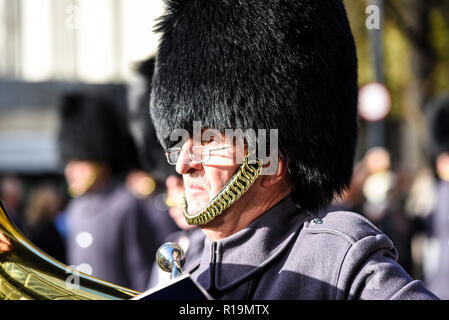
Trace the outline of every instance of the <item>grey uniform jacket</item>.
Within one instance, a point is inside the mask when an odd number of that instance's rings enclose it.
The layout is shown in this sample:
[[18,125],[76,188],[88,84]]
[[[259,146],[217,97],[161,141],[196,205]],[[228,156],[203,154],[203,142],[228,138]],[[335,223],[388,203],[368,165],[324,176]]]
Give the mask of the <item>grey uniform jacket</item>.
[[423,287],[422,282],[413,280],[396,261],[397,252],[389,238],[362,216],[352,212],[333,212],[318,220],[296,206],[289,195],[242,231],[215,243],[206,238],[202,258],[183,269],[188,272],[216,299],[246,300],[307,299],[437,299],[437,297]]
[[67,255],[68,263],[83,272],[87,267],[93,276],[109,282],[139,291],[145,290],[149,279],[151,267],[157,250],[153,235],[154,230],[139,200],[132,195],[122,183],[109,186],[100,192],[87,194],[72,200],[67,209],[67,225],[68,229],[67,246]]

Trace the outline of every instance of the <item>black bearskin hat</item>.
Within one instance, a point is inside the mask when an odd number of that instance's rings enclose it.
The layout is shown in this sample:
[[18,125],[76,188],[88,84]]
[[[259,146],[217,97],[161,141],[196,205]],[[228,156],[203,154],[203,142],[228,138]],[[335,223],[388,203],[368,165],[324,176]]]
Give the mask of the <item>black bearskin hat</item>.
[[430,132],[431,136],[430,138],[431,154],[432,157],[435,158],[442,153],[449,152],[449,95],[436,98],[432,101],[430,103],[427,109],[428,109],[430,114],[429,119]]
[[192,130],[193,121],[202,121],[202,127],[223,130],[228,129],[279,129],[279,151],[287,159],[291,181],[294,187],[292,195],[296,202],[305,209],[314,210],[324,207],[349,184],[352,173],[357,135],[357,115],[358,81],[356,48],[343,2],[338,0],[169,0],[167,4],[167,13],[162,18],[156,30],[161,33],[161,41],[156,63],[151,105],[151,113],[160,142],[167,148],[175,144],[168,139],[173,130],[179,128]]
[[59,111],[60,126],[58,140],[59,138],[59,148],[62,159],[65,163],[71,160],[82,160],[102,163],[110,166],[114,174],[120,174],[138,166],[137,151],[133,140],[126,123],[123,119],[123,114],[126,114],[126,107],[121,113],[117,104],[110,98],[104,94],[89,92],[74,92],[64,94],[60,102]]

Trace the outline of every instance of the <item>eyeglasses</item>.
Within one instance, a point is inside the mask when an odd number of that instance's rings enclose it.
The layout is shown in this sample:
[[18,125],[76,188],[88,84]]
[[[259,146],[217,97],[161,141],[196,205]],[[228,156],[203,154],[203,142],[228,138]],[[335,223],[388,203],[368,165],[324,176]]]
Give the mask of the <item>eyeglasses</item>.
[[[193,146],[187,149],[183,148],[172,148],[167,150],[166,155],[167,160],[170,165],[176,165],[180,157],[181,151],[185,150],[189,156],[190,160],[199,163],[203,163],[209,161],[213,152],[218,151],[227,150],[235,147],[232,146],[209,147],[207,146]],[[241,145],[239,146],[234,146],[238,148],[246,145]]]

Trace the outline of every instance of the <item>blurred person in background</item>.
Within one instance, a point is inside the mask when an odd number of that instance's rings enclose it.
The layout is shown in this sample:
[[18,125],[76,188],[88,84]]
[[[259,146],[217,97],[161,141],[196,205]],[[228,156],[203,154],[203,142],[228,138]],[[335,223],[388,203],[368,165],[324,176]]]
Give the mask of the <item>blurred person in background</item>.
[[[200,258],[203,248],[205,236],[200,229],[189,225],[185,220],[181,206],[184,189],[184,185],[182,177],[176,173],[173,167],[169,165],[166,159],[164,150],[157,139],[155,128],[149,116],[150,106],[151,87],[155,64],[155,58],[151,57],[138,64],[136,69],[138,77],[138,81],[132,85],[129,96],[131,120],[130,126],[138,148],[140,160],[147,175],[147,183],[144,179],[145,173],[133,172],[128,176],[129,186],[137,193],[145,194],[144,190],[152,189],[151,193],[145,197],[146,208],[153,224],[157,226],[157,242],[161,245],[167,242],[176,242],[183,248],[186,254],[185,267],[191,262]],[[170,275],[163,271],[154,263],[152,270],[148,287],[151,288],[170,280]]]
[[344,211],[363,212],[363,206],[366,200],[363,194],[363,185],[367,178],[368,177],[368,173],[364,165],[363,160],[356,162],[354,168],[353,173],[349,187],[343,191],[341,196],[336,197],[330,205],[324,210],[319,215],[323,215],[328,212],[337,211]]
[[367,175],[362,187],[362,191],[365,199],[365,203],[361,212],[385,233],[395,244],[398,251],[398,262],[408,273],[412,273],[413,269],[413,262],[411,250],[411,246],[412,236],[414,232],[413,223],[406,213],[404,206],[407,193],[407,184],[406,176],[401,172],[395,172],[392,167],[391,160],[391,156],[388,150],[382,147],[375,147],[368,150],[365,155],[363,161]]
[[73,93],[65,95],[61,101],[59,143],[61,155],[65,165],[65,175],[72,198],[67,209],[67,225],[68,229],[67,246],[67,261],[80,271],[110,282],[136,290],[141,291],[145,289],[157,249],[154,236],[155,231],[140,201],[125,187],[125,178],[129,171],[137,166],[137,151],[123,116],[120,112],[114,101],[104,95],[85,93]]
[[426,271],[426,281],[429,289],[434,291],[437,295],[443,299],[449,299],[449,95],[437,98],[431,102],[429,107],[430,113],[429,120],[431,137],[430,138],[432,166],[436,175],[435,184],[435,188],[436,192],[434,202],[434,207],[427,219],[429,230],[429,240],[426,249],[434,253],[424,257],[434,261],[425,261],[428,267]]
[[413,231],[411,247],[414,269],[414,275],[420,279],[428,279],[436,268],[438,257],[438,251],[436,246],[437,242],[431,235],[431,227],[432,213],[434,209],[436,201],[436,179],[434,171],[429,167],[424,167],[417,172],[412,181],[405,202],[405,209],[408,216],[413,222]]
[[22,212],[24,196],[23,184],[17,177],[13,176],[5,176],[0,181],[0,199],[6,207],[9,215],[15,225],[22,231],[23,226],[22,217]]
[[139,161],[141,168],[130,173],[127,178],[127,186],[137,197],[141,198],[145,209],[151,222],[155,227],[155,243],[159,246],[164,243],[167,235],[180,230],[177,225],[169,215],[166,203],[166,194],[165,181],[174,171],[172,167],[167,164],[165,157],[164,151],[157,139],[153,124],[150,117],[149,110],[151,90],[151,84],[154,71],[155,61],[155,57],[151,57],[136,64],[135,71],[137,78],[129,87],[128,100],[130,119],[129,127],[138,151]]
[[[190,264],[193,264],[200,259],[204,248],[204,244],[205,236],[201,229],[196,226],[188,224],[184,216],[182,207],[184,190],[184,184],[182,176],[174,174],[167,178],[166,183],[167,192],[166,193],[166,202],[169,209],[169,214],[180,230],[167,235],[164,240],[164,243],[169,242],[175,242],[179,244],[184,251],[186,256],[183,266],[184,268],[188,268]],[[156,264],[154,264],[148,286],[148,289],[170,282],[170,274],[161,270]]]
[[48,184],[44,184],[32,190],[29,198],[28,205],[25,211],[25,232],[33,243],[44,252],[57,260],[65,263],[66,259],[65,240],[63,231],[59,227],[58,220],[63,214],[62,212],[65,206],[64,193],[55,186]]

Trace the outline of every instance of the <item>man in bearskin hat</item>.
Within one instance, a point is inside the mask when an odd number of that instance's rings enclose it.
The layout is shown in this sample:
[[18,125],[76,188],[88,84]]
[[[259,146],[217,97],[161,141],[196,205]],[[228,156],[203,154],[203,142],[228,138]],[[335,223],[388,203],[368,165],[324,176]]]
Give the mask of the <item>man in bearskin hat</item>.
[[438,261],[434,273],[425,280],[429,288],[438,295],[441,299],[449,299],[449,248],[448,244],[449,236],[449,139],[449,96],[445,95],[434,99],[427,108],[430,112],[429,121],[431,148],[430,152],[432,164],[436,177],[436,195],[434,209],[430,217],[430,236],[436,240],[438,251]]
[[65,166],[65,175],[72,198],[67,209],[67,262],[80,271],[110,282],[136,290],[145,290],[158,244],[154,240],[155,231],[140,201],[127,190],[124,179],[129,170],[137,166],[137,153],[135,145],[113,97],[115,92],[104,91],[65,93],[60,104],[60,120],[59,143],[61,156]]
[[[159,245],[162,245],[167,235],[180,230],[170,216],[164,199],[165,193],[165,180],[171,175],[176,174],[174,168],[168,164],[165,158],[163,149],[159,143],[156,134],[153,123],[148,116],[151,91],[151,84],[154,71],[155,57],[151,57],[138,63],[135,69],[137,80],[129,86],[128,92],[129,100],[130,131],[136,144],[142,170],[153,179],[155,183],[155,187],[153,192],[142,199],[149,217],[157,227],[155,236]],[[143,172],[137,171],[138,175]]]
[[184,216],[190,224],[199,225],[207,237],[202,257],[184,267],[215,299],[435,299],[434,295],[425,289],[420,281],[415,281],[396,263],[397,253],[391,241],[371,223],[358,214],[347,212],[333,212],[319,217],[317,213],[348,186],[352,171],[357,132],[357,61],[356,50],[343,2],[339,0],[276,0],[270,1],[248,0],[171,0],[158,28],[161,38],[152,90],[151,113],[159,139],[165,148],[168,160],[183,177],[185,186]]

